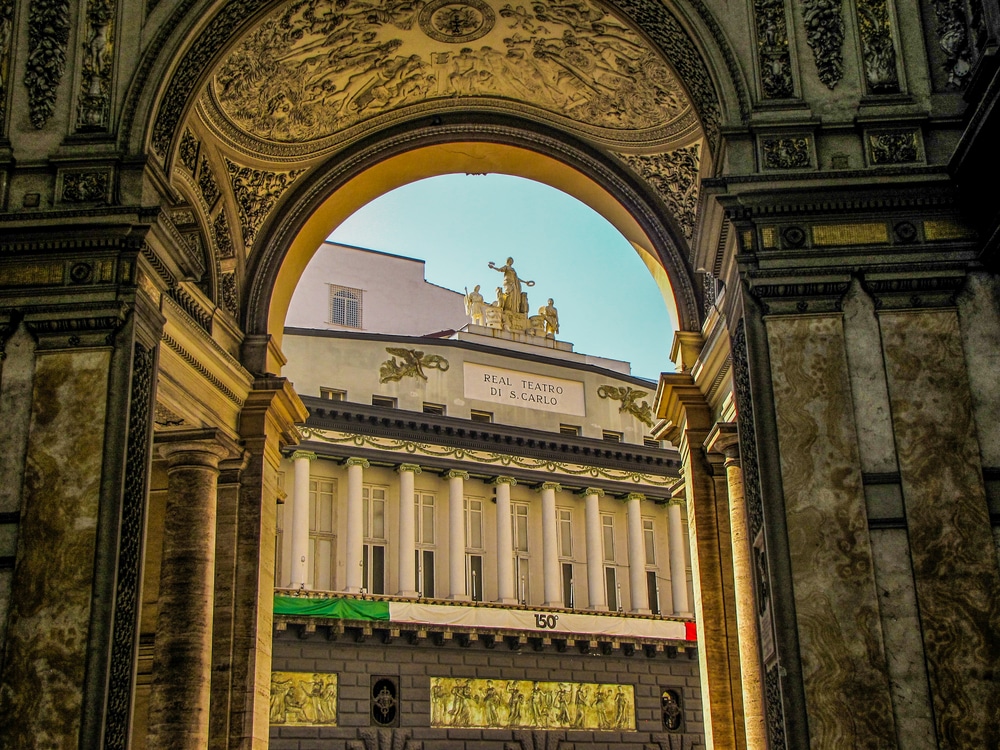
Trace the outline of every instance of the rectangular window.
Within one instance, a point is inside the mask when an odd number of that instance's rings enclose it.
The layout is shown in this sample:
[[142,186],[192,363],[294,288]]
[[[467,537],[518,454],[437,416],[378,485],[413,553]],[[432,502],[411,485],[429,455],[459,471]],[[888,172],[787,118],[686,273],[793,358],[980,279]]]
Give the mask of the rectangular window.
[[446,409],[445,405],[424,402],[422,409],[423,413],[438,415],[443,416],[446,414]]
[[468,550],[481,550],[484,548],[483,543],[483,500],[465,497],[465,504],[466,534],[466,545]]
[[397,404],[397,398],[373,395],[372,398],[372,405],[389,408],[396,408]]
[[467,589],[473,601],[483,601],[483,587],[484,583],[483,572],[483,555],[467,555]]
[[571,520],[572,514],[570,510],[566,509],[559,509],[558,512],[560,556],[569,558],[573,555],[572,544],[572,525]]
[[522,554],[515,553],[514,560],[514,571],[517,599],[523,605],[527,604],[530,600],[529,581],[530,583],[529,573],[528,558]]
[[647,571],[646,575],[647,583],[647,592],[649,604],[652,613],[657,615],[661,614],[659,595],[656,572],[654,571]]
[[346,401],[347,392],[345,390],[332,388],[320,387],[320,397],[327,400],[336,401]]
[[575,584],[573,572],[573,563],[562,563],[562,576],[563,598],[564,605],[569,608],[575,608]]
[[357,329],[362,328],[362,290],[358,289],[334,285],[330,285],[330,322],[334,324]]
[[364,550],[362,563],[363,571],[363,585],[367,592],[373,594],[385,594],[385,582],[386,550],[385,542],[386,534],[386,488],[366,485],[362,489]]
[[476,410],[470,410],[470,420],[474,422],[487,423],[493,423],[494,416],[492,412]]
[[334,591],[336,560],[335,484],[332,480],[314,479],[310,480],[309,501],[310,512],[309,547],[310,560],[312,561],[311,582],[314,589],[325,591]]
[[603,546],[603,559],[607,562],[615,562],[614,527],[614,517],[609,514],[602,514],[601,518]]
[[385,545],[364,544],[362,565],[363,569],[363,584],[365,591],[371,594],[385,594]]
[[515,551],[520,552],[527,553],[528,549],[528,505],[519,503],[512,503],[511,507],[512,519],[513,541],[513,547]]
[[643,441],[644,447],[657,448],[662,448],[662,442],[650,437],[644,437]]
[[642,519],[643,534],[645,553],[645,561],[646,565],[656,565],[655,557],[654,530],[654,520],[649,518]]
[[434,550],[428,549],[417,549],[415,552],[415,581],[416,589],[421,597],[431,598],[435,597],[434,575],[435,567],[435,555]]
[[605,441],[618,443],[622,442],[623,436],[621,432],[612,431],[608,430],[604,430],[602,436]]
[[560,424],[559,427],[559,433],[563,435],[572,436],[581,436],[581,427],[576,425]]
[[414,496],[416,528],[416,544],[421,545],[433,545],[435,541],[435,495],[417,492]]
[[616,569],[613,567],[605,567],[606,598],[608,603],[608,606],[611,611],[618,611],[620,607],[618,592]]
[[283,538],[284,518],[284,514],[287,504],[283,501],[284,495],[284,484],[285,472],[279,472],[277,476],[278,494],[278,501],[276,511],[275,546],[275,586],[279,587],[283,585],[282,580]]

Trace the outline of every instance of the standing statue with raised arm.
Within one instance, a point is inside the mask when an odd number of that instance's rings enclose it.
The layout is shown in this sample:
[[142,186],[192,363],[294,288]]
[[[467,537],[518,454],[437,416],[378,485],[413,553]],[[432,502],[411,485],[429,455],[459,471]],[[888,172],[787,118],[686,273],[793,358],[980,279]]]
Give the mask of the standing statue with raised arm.
[[502,307],[504,312],[526,314],[528,310],[526,294],[522,293],[522,284],[529,287],[534,286],[535,282],[521,279],[517,275],[513,265],[513,257],[508,257],[505,265],[498,267],[493,261],[489,262],[488,267],[499,272],[503,273],[503,294]]

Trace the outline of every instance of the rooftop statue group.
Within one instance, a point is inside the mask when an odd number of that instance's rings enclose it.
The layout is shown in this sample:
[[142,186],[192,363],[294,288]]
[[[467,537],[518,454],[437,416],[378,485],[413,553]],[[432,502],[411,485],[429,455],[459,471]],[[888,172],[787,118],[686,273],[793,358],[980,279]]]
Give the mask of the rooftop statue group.
[[466,289],[465,299],[466,311],[474,324],[515,333],[525,333],[554,339],[559,330],[558,312],[553,303],[553,299],[549,298],[546,305],[539,308],[537,315],[529,315],[528,293],[521,287],[533,287],[535,282],[519,278],[513,266],[513,258],[508,257],[504,265],[498,266],[492,261],[488,263],[489,268],[503,274],[502,286],[496,288],[496,302],[490,303],[485,301],[478,284],[471,293]]

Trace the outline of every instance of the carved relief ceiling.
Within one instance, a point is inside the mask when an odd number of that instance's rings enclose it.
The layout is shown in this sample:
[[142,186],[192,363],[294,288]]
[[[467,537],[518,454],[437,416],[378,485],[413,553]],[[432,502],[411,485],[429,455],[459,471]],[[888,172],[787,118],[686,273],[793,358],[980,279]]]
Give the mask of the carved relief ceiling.
[[200,100],[199,110],[207,125],[235,150],[286,159],[309,158],[383,125],[416,114],[450,108],[512,111],[570,129],[593,141],[628,149],[660,150],[694,140],[699,128],[695,111],[675,72],[639,34],[589,0],[539,0],[525,6],[479,0],[377,0],[368,3],[343,0],[300,0],[277,9],[244,35],[218,66]]

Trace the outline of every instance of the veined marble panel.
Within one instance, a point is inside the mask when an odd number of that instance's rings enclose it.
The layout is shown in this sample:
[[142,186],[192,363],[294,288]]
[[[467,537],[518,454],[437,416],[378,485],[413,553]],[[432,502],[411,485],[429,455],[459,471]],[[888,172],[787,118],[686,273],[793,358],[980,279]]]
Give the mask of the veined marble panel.
[[769,318],[767,322],[791,563],[811,745],[818,748],[895,748],[896,741],[877,600],[843,330],[840,315]]
[[32,402],[33,406],[24,481],[24,504],[14,576],[3,677],[0,687],[0,735],[4,747],[74,747],[78,745],[92,587],[110,354],[107,350],[47,353],[37,358]]
[[910,545],[939,742],[941,747],[1000,747],[1000,637],[1000,581],[988,517],[972,403],[957,313],[953,310],[918,312],[885,312],[880,317],[901,478],[908,523]]

